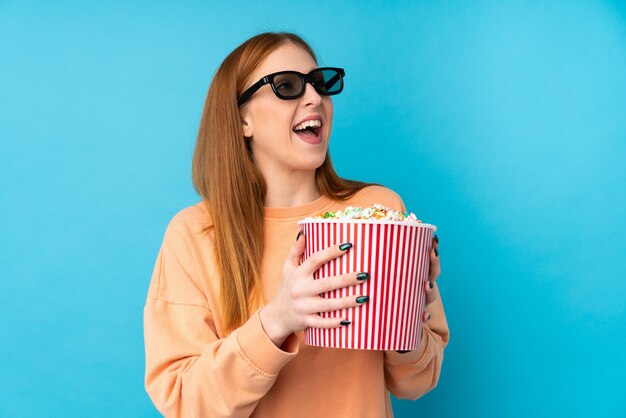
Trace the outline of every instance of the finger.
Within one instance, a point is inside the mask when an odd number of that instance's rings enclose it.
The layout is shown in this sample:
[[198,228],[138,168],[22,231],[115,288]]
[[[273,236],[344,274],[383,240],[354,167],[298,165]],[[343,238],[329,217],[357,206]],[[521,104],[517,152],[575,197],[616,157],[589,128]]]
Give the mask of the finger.
[[327,262],[332,260],[343,255],[352,248],[352,243],[344,243],[342,244],[336,245],[328,247],[313,254],[304,262],[303,262],[301,267],[304,269],[305,273],[311,275]]
[[339,311],[343,309],[347,309],[361,306],[369,301],[369,298],[358,295],[356,296],[352,296],[332,298],[317,297],[312,299],[310,306],[311,312],[317,312],[315,313],[324,312]]
[[430,313],[426,311],[427,312],[424,312],[423,316],[423,320],[424,322],[428,322],[431,318],[431,314]]
[[298,234],[296,241],[292,247],[289,254],[287,258],[287,262],[295,267],[300,266],[300,261],[304,253],[305,248],[306,238],[301,230]]
[[438,250],[435,248],[433,248],[430,253],[430,263],[429,280],[435,282],[439,276],[441,272],[440,264],[440,260],[438,254]]
[[349,273],[325,278],[320,280],[316,280],[310,287],[312,294],[317,295],[329,291],[341,289],[347,287],[358,285],[362,283],[369,278],[369,273],[365,272],[353,272]]
[[428,280],[425,284],[425,289],[426,299],[425,304],[428,305],[430,304],[438,298],[438,294],[437,290],[433,281]]
[[306,322],[308,327],[318,328],[323,329],[330,329],[350,325],[351,322],[342,317],[332,318],[322,318],[321,316],[314,314],[307,318]]

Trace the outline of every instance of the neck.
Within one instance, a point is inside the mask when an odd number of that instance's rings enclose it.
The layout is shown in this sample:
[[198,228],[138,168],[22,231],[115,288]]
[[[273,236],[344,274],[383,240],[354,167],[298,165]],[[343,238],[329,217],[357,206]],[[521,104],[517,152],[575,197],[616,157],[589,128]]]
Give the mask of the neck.
[[300,206],[311,202],[321,196],[315,180],[315,171],[299,171],[293,172],[288,175],[265,175],[267,190],[265,202],[265,206],[271,208],[289,207]]

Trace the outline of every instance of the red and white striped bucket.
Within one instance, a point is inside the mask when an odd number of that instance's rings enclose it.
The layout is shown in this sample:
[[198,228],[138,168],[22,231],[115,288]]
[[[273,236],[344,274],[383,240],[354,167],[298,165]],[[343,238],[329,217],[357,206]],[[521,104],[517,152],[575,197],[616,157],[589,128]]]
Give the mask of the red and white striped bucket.
[[359,307],[319,314],[325,318],[342,317],[353,322],[349,325],[331,329],[307,328],[305,332],[305,344],[322,347],[377,350],[413,350],[417,348],[422,329],[422,317],[425,301],[424,284],[428,277],[430,264],[429,256],[432,246],[432,236],[437,227],[428,224],[398,221],[358,220],[304,220],[298,222],[306,237],[305,260],[314,253],[330,246],[348,242],[354,245],[346,254],[323,265],[315,274],[315,280],[352,272],[369,272],[370,278],[359,285],[323,293],[322,297],[369,296],[369,301]]

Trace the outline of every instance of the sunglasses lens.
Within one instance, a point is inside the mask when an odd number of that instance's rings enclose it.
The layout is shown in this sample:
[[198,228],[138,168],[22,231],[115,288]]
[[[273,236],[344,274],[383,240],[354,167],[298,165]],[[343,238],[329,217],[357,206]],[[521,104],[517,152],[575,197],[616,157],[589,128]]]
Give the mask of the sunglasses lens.
[[329,94],[333,94],[337,93],[341,91],[343,87],[343,81],[341,76],[336,70],[328,69],[323,69],[313,75],[314,83],[319,91]]
[[299,96],[302,92],[303,88],[303,83],[301,78],[296,74],[279,74],[274,77],[273,81],[276,91],[279,95],[279,97],[287,99],[292,98]]

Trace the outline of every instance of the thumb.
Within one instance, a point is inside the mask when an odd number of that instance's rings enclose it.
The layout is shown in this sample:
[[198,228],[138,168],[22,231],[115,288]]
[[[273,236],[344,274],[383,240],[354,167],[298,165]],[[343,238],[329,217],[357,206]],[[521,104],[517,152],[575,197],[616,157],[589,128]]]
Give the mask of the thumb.
[[302,260],[304,253],[306,241],[306,238],[301,230],[297,237],[297,239],[291,250],[287,259],[287,262],[295,267],[299,266]]

